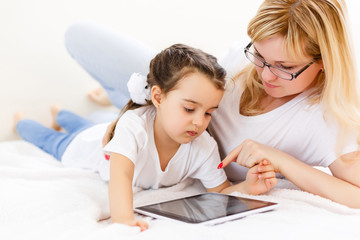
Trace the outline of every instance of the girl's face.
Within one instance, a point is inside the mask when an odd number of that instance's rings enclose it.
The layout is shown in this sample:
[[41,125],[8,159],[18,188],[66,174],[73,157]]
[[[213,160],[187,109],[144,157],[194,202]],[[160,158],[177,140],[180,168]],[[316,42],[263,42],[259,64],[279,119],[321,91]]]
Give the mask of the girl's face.
[[157,111],[155,121],[155,134],[163,139],[179,144],[185,144],[190,142],[202,134],[207,127],[210,121],[212,112],[216,110],[223,95],[223,90],[219,89],[203,74],[198,72],[186,74],[179,82],[176,87],[165,95],[161,93],[158,100]]
[[[280,98],[299,94],[308,89],[311,88],[316,76],[317,76],[322,67],[321,61],[316,61],[297,77],[291,81],[282,79],[272,73],[266,65],[264,68],[256,67],[258,74],[260,77],[266,92],[269,96],[276,98]],[[295,57],[297,56],[291,57],[285,55],[284,48],[284,40],[282,36],[277,36],[265,40],[254,42],[254,53],[272,66],[280,68],[288,72],[293,73],[298,71],[314,60],[310,57],[301,61]]]

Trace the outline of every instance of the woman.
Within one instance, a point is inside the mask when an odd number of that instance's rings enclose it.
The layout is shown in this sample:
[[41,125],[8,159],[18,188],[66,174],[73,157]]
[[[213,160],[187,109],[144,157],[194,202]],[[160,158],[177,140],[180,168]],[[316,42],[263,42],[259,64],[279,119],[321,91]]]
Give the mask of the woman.
[[[236,162],[225,168],[230,181],[244,180],[247,169],[265,159],[269,160],[278,172],[302,189],[351,207],[360,208],[360,155],[359,150],[360,104],[353,60],[346,27],[345,17],[346,5],[342,0],[268,0],[263,2],[256,15],[249,23],[248,32],[251,41],[242,51],[250,62],[248,66],[238,72],[228,84],[224,97],[209,126],[209,130],[219,144],[221,156],[225,158],[221,167],[225,167],[232,161]],[[126,99],[125,77],[133,72],[146,71],[131,62],[146,64],[153,51],[143,45],[131,42],[128,38],[89,24],[78,24],[69,29],[66,37],[68,50],[105,88],[112,103],[120,107],[122,103],[111,97],[112,92],[123,92],[122,99]],[[99,56],[88,56],[93,46],[86,50],[77,46],[76,34],[82,34],[83,38],[91,39],[92,34],[99,34],[99,28],[106,47],[100,59],[103,65],[116,67],[102,71],[80,60],[93,61]],[[110,74],[113,70],[124,74],[125,84],[117,79],[111,82],[103,73]],[[228,58],[223,63],[226,69],[232,69],[237,63]],[[329,167],[332,176],[316,169],[311,166]],[[109,43],[107,39],[109,34],[118,36],[118,41]],[[114,59],[108,56],[116,56],[120,64],[114,65]],[[122,63],[127,64],[126,69],[119,69]],[[105,54],[110,49],[116,49],[110,55]]]
[[[226,94],[211,124],[211,131],[216,137],[223,155],[228,155],[223,162],[223,167],[233,160],[243,166],[250,167],[265,158],[271,161],[277,171],[299,187],[304,190],[352,207],[360,208],[360,155],[358,149],[360,118],[358,89],[348,36],[344,19],[345,3],[341,1],[331,1],[327,0],[313,1],[265,1],[260,7],[257,14],[249,23],[248,32],[252,42],[244,48],[245,55],[252,64],[243,69],[235,78],[235,87]],[[238,180],[242,169],[234,165],[227,172],[230,180]],[[329,167],[332,177],[310,166]]]

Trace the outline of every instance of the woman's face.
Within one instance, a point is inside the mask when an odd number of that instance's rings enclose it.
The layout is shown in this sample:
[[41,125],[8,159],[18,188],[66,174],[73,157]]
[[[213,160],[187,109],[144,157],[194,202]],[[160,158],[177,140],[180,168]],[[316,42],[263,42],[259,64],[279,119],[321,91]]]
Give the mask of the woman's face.
[[[282,79],[273,74],[266,65],[264,68],[256,67],[259,76],[264,86],[266,93],[270,96],[276,98],[280,98],[293,95],[296,95],[312,87],[315,79],[322,67],[321,61],[317,61],[312,64],[303,72],[291,81]],[[284,49],[284,40],[282,36],[276,36],[271,38],[254,42],[254,53],[272,66],[280,68],[288,72],[293,73],[298,71],[308,64],[313,61],[313,58],[301,59],[296,58],[296,56],[286,56]]]

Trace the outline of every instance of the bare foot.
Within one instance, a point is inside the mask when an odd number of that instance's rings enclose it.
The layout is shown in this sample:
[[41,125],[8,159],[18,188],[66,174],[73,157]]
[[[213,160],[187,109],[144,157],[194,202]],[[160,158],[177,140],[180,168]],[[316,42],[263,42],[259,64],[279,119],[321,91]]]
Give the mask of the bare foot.
[[13,121],[14,119],[12,130],[13,128],[13,132],[16,133],[16,126],[19,121],[23,119],[24,119],[24,114],[21,112],[17,112],[14,114]]
[[52,118],[52,122],[51,127],[52,128],[57,131],[60,131],[61,130],[61,126],[57,123],[56,118],[58,114],[61,109],[58,105],[52,105],[50,109]]
[[87,95],[90,100],[100,105],[105,106],[110,106],[111,104],[110,100],[109,99],[105,90],[101,87],[97,87],[89,92],[88,93]]

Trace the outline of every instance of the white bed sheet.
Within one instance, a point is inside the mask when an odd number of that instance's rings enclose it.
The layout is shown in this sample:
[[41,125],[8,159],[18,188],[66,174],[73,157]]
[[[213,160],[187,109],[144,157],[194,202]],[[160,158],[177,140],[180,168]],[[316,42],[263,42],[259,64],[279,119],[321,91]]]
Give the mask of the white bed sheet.
[[[107,189],[107,184],[101,180],[97,173],[86,170],[65,168],[53,158],[30,144],[23,141],[6,141],[0,143],[0,239],[4,240],[13,239],[108,239],[152,239],[156,240],[195,239],[294,239],[360,239],[360,210],[352,209],[323,198],[301,191],[285,180],[280,180],[279,184],[267,194],[254,198],[278,202],[280,206],[275,210],[270,212],[252,215],[241,219],[210,227],[146,218],[136,215],[149,221],[150,229],[141,233],[138,228],[125,226],[118,224],[110,224],[109,215]],[[158,190],[145,190],[135,189],[134,200],[136,206],[196,194],[205,190],[197,180],[187,180],[175,186]],[[246,196],[235,191],[234,195]]]

